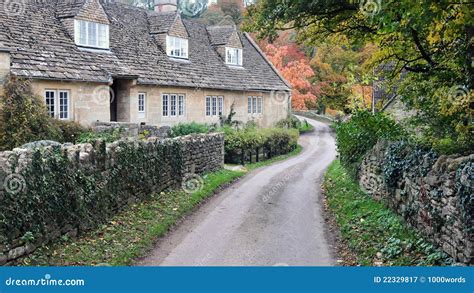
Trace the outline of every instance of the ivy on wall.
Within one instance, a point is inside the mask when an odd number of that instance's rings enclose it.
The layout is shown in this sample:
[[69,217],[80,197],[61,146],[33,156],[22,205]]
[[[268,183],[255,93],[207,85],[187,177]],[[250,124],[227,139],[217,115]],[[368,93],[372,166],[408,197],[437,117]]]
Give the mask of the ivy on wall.
[[[68,147],[56,146],[32,151],[12,152],[8,173],[12,174],[16,171],[24,180],[25,186],[18,191],[0,190],[1,199],[0,230],[0,245],[4,251],[12,248],[20,238],[38,246],[51,241],[66,233],[72,232],[76,234],[93,228],[107,220],[130,204],[148,199],[150,195],[179,185],[184,175],[184,165],[198,161],[210,165],[213,156],[222,156],[223,136],[215,136],[201,140],[203,144],[213,144],[203,155],[197,155],[195,161],[188,144],[195,144],[195,140],[187,142],[186,138],[180,139],[148,141],[121,141],[110,144],[101,141]],[[182,153],[184,149],[188,150],[186,156]],[[0,172],[6,174],[4,169],[0,167]],[[196,146],[204,150],[204,145]],[[221,168],[216,165],[208,168]],[[193,161],[184,163],[184,159]],[[215,162],[224,160],[217,158]]]

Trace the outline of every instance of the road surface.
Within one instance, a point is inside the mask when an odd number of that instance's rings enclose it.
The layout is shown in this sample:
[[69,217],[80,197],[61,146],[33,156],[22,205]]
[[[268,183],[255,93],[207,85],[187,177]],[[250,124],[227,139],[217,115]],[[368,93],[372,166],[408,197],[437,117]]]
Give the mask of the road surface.
[[243,179],[217,195],[182,223],[177,228],[162,239],[151,253],[137,264],[141,266],[314,266],[328,266],[335,265],[334,247],[324,220],[324,210],[322,206],[322,192],[320,187],[325,169],[335,159],[336,153],[334,140],[327,125],[313,120],[307,119],[315,128],[314,132],[301,136],[300,143],[304,149],[300,155],[274,165],[258,169],[249,174]]

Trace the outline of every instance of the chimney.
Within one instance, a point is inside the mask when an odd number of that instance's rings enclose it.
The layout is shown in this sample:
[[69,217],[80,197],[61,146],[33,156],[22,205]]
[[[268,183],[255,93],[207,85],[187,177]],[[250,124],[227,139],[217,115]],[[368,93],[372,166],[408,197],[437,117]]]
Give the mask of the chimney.
[[154,10],[157,12],[170,12],[177,11],[177,0],[155,0],[154,3]]

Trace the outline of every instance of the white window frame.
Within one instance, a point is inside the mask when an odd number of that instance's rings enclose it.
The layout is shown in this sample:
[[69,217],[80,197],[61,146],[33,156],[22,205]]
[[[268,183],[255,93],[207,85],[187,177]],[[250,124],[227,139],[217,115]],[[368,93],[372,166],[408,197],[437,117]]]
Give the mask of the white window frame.
[[248,114],[252,114],[252,101],[253,97],[252,96],[248,96]]
[[188,59],[189,55],[189,46],[188,39],[173,36],[167,35],[166,38],[166,49],[167,55],[174,58],[187,59]]
[[212,96],[212,116],[217,116],[217,106],[218,102],[217,100],[217,96]]
[[162,97],[162,116],[165,117],[169,117],[169,102],[170,98],[169,94],[163,94]]
[[[75,31],[75,41],[76,45],[87,47],[103,49],[109,49],[110,45],[109,38],[109,25],[93,22],[82,20],[74,19]],[[93,27],[94,31],[94,36],[90,35],[90,32]],[[84,31],[80,31],[83,25]]]
[[143,93],[138,93],[138,112],[141,113],[145,113],[146,111],[146,93],[142,92]]
[[206,96],[205,112],[207,117],[218,117],[222,115],[224,115],[224,96]]
[[219,96],[218,99],[218,116],[223,116],[224,114],[224,101],[223,96]]
[[178,99],[177,94],[170,94],[170,116],[172,117],[176,117],[177,115],[177,101]]
[[211,103],[212,97],[210,96],[206,96],[206,107],[205,105],[206,116],[211,116],[211,105],[212,101]]
[[225,56],[226,64],[231,65],[238,66],[242,66],[243,64],[243,50],[239,48],[227,47],[225,47]]
[[184,94],[180,94],[179,96],[178,94],[178,116],[184,116],[186,112],[186,106],[185,108],[186,102],[186,98]]
[[162,95],[162,116],[165,117],[184,117],[186,113],[186,95],[184,94],[166,93]]
[[[45,104],[47,107],[48,114],[53,118],[61,120],[71,120],[71,97],[70,90],[46,89],[44,93]],[[64,107],[63,102],[64,94],[66,94],[66,104]],[[53,98],[47,97],[49,93],[53,93]],[[52,104],[48,103],[48,101],[52,101]],[[52,105],[52,110],[50,109]]]
[[248,96],[248,114],[251,115],[263,114],[264,109],[262,108],[264,107],[263,102],[263,97],[261,96]]
[[138,92],[138,97],[137,101],[138,103],[137,107],[138,113],[138,118],[142,119],[146,117],[146,113],[147,105],[146,106],[147,100],[147,94],[144,92],[140,92],[139,94]]

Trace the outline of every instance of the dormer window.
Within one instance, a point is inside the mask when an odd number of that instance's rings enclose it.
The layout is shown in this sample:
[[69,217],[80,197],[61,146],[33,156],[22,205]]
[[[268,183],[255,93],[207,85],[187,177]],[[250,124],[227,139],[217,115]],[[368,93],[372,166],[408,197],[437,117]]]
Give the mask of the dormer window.
[[75,20],[75,43],[80,46],[96,48],[105,49],[109,49],[109,25],[103,24],[81,20]]
[[181,38],[167,35],[166,40],[166,47],[167,55],[171,57],[187,59],[188,57],[188,40],[184,38]]
[[229,65],[242,66],[243,62],[242,61],[242,49],[226,47],[225,49],[226,51],[226,63]]

